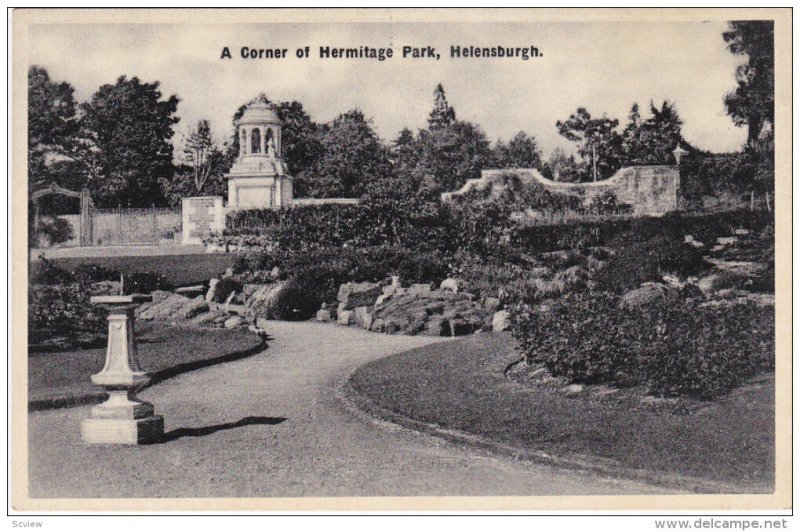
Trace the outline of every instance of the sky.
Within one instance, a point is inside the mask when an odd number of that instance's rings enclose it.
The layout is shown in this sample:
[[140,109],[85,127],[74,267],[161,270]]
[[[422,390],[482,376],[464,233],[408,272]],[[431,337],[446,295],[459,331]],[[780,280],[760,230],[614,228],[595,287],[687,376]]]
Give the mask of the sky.
[[[315,122],[326,122],[351,109],[358,108],[370,119],[380,137],[390,142],[404,126],[415,130],[426,126],[436,84],[441,82],[458,118],[478,123],[491,141],[507,140],[520,129],[536,137],[547,156],[557,146],[572,152],[572,144],[558,135],[555,124],[583,106],[593,115],[620,119],[621,129],[634,102],[646,109],[650,102],[672,101],[684,121],[683,136],[693,145],[712,152],[736,151],[746,140],[746,129],[735,127],[725,112],[723,96],[736,88],[735,69],[745,58],[730,54],[722,37],[726,22],[682,22],[366,23],[198,24],[34,24],[29,29],[29,63],[44,66],[53,80],[70,82],[79,101],[87,101],[102,84],[113,83],[121,75],[160,82],[162,92],[179,96],[176,143],[198,119],[207,119],[220,143],[233,133],[231,118],[238,107],[263,91],[272,101],[299,100]],[[519,58],[450,58],[450,46],[536,47],[542,56],[526,61]],[[319,58],[319,47],[361,47],[392,48],[395,56],[386,60]],[[242,59],[240,53],[242,47],[288,49],[285,59]],[[441,59],[402,59],[402,46],[434,47]],[[297,59],[295,49],[309,47],[310,58]],[[232,59],[221,59],[223,47],[229,47]]]

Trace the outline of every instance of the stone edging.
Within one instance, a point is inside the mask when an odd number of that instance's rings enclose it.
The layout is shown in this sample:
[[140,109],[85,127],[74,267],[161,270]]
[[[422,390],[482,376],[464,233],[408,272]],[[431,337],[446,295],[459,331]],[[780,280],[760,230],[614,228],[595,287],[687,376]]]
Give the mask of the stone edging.
[[357,413],[415,431],[424,433],[450,442],[488,451],[491,453],[516,460],[523,459],[541,464],[605,475],[617,479],[625,479],[639,481],[657,486],[701,494],[751,494],[772,493],[770,486],[762,486],[756,491],[738,485],[669,473],[655,472],[627,467],[612,459],[580,454],[557,454],[548,448],[529,449],[498,442],[485,437],[410,418],[375,404],[371,399],[357,392],[352,385],[352,373],[350,373],[337,392],[337,398],[347,407]]

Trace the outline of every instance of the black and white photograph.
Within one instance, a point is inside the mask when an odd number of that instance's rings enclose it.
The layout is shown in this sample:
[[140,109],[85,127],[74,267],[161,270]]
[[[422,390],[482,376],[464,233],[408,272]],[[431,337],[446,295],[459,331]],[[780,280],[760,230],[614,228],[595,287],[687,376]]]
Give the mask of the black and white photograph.
[[12,300],[12,506],[17,510],[381,510],[791,509],[791,9],[396,9],[334,9],[17,9],[8,17],[13,34],[11,94]]

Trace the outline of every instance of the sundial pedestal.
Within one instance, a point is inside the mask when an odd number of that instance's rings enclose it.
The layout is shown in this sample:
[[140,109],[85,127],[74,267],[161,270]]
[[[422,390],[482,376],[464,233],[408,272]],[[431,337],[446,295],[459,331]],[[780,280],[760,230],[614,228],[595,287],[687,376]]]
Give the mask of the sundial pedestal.
[[90,418],[83,421],[81,429],[83,442],[90,444],[115,444],[134,445],[156,442],[163,436],[164,418],[154,414],[153,405],[136,399],[136,392],[150,381],[150,376],[139,367],[134,332],[134,310],[138,305],[153,300],[149,295],[91,296],[91,302],[106,307],[109,311],[108,343],[105,365],[99,373],[91,376],[92,382],[103,387],[110,396],[107,401],[92,408]]

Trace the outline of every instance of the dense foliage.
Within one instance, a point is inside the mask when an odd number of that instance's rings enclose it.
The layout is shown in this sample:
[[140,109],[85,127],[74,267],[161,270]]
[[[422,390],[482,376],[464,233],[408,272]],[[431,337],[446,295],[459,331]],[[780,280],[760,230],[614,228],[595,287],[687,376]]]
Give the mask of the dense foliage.
[[649,393],[659,396],[688,396],[707,399],[723,394],[755,373],[774,368],[774,309],[742,304],[709,308],[699,306],[697,300],[682,293],[675,293],[643,307],[633,309],[620,306],[616,297],[606,294],[567,294],[547,312],[540,312],[525,304],[518,305],[515,312],[513,333],[520,343],[529,363],[545,365],[555,376],[563,376],[576,383],[602,383],[617,386],[644,385]]
[[598,276],[598,285],[606,290],[621,293],[638,287],[644,282],[652,281],[660,282],[665,275],[674,275],[682,278],[697,276],[711,267],[704,259],[704,251],[695,248],[681,241],[663,234],[643,241],[636,232],[628,232],[615,237],[608,245],[616,252]]
[[34,344],[67,347],[91,343],[105,330],[105,320],[102,310],[89,302],[91,291],[89,286],[91,279],[89,275],[72,273],[58,268],[46,261],[42,261],[33,268],[29,284],[28,301],[28,338],[30,344]]
[[[64,348],[91,344],[106,331],[105,311],[97,305],[90,304],[90,296],[98,294],[109,294],[108,287],[100,287],[98,283],[118,282],[122,279],[119,273],[97,265],[83,265],[73,270],[66,270],[58,267],[48,260],[43,259],[32,264],[29,282],[28,329],[29,343],[41,346]],[[150,273],[133,273],[124,276],[123,294],[144,293],[172,288],[164,278]]]

